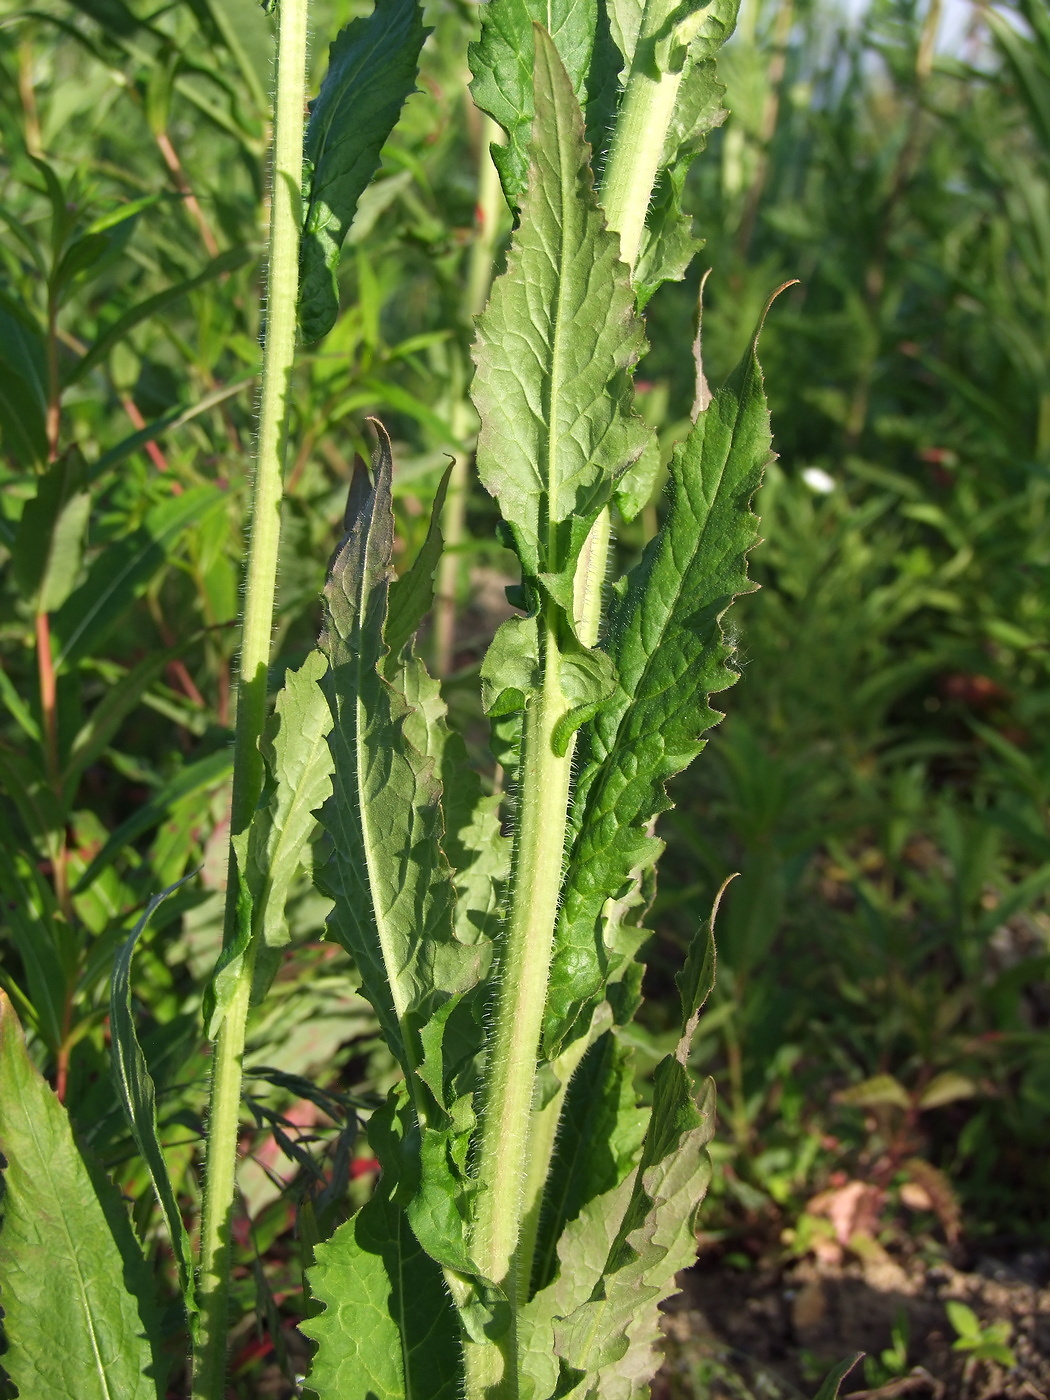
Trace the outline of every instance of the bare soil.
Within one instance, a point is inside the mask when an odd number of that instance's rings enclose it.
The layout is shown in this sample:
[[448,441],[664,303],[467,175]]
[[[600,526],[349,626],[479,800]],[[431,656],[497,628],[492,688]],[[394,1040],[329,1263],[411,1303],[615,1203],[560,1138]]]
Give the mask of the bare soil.
[[[665,1324],[667,1359],[653,1389],[654,1400],[790,1400],[813,1396],[830,1367],[859,1351],[873,1360],[859,1361],[840,1389],[844,1399],[890,1400],[899,1396],[933,1400],[1050,1400],[1050,1249],[1034,1248],[1003,1259],[988,1255],[954,1263],[894,1258],[884,1251],[835,1265],[812,1258],[739,1270],[712,1256],[679,1276],[682,1293],[668,1304]],[[983,1325],[1008,1322],[1015,1367],[972,1358],[952,1347],[957,1337],[944,1307],[951,1298],[968,1304]],[[894,1330],[906,1339],[907,1361],[885,1368],[880,1355],[894,1343]]]

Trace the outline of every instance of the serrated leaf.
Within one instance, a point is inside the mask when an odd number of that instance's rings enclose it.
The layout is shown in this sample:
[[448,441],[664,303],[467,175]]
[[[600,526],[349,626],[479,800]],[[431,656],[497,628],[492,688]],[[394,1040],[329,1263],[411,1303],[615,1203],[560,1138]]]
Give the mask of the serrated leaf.
[[492,153],[508,203],[517,208],[527,187],[530,157],[529,145],[534,113],[534,59],[533,24],[542,24],[552,38],[580,106],[584,105],[598,19],[598,0],[497,0],[492,0],[483,7],[481,38],[468,47],[468,58],[474,78],[470,89],[475,102],[503,128],[508,138],[505,146],[493,146]]
[[[567,1224],[577,1219],[589,1202],[617,1188],[636,1167],[648,1120],[648,1112],[636,1104],[631,1052],[608,1030],[588,1049],[570,1082],[562,1113],[556,1147],[544,1193],[533,1268],[533,1287],[538,1290],[547,1286],[555,1276],[559,1240]],[[587,1287],[579,1301],[587,1296]]]
[[123,945],[114,965],[110,998],[110,1026],[112,1038],[111,1070],[117,1093],[133,1136],[148,1170],[156,1197],[167,1225],[169,1239],[177,1266],[180,1286],[192,1340],[196,1338],[198,1310],[196,1304],[193,1258],[189,1238],[175,1194],[159,1138],[155,1087],[139,1042],[132,1013],[130,973],[135,947],[156,907],[186,880],[181,880],[151,899],[141,918]]
[[317,813],[331,794],[332,757],[328,739],[333,719],[320,682],[328,667],[325,657],[315,649],[297,671],[289,670],[275,706],[276,731],[263,742],[268,777],[263,802],[249,827],[247,847],[248,884],[252,897],[253,937],[259,940],[253,998],[259,1001],[269,987],[278,964],[280,952],[289,942],[286,908],[291,887],[317,823]]
[[3,1224],[0,1233],[0,1285],[7,1348],[2,1361],[22,1400],[156,1400],[160,1381],[152,1348],[159,1345],[159,1329],[152,1297],[152,1282],[118,1194],[101,1172],[89,1170],[76,1147],[65,1110],[29,1059],[19,1023],[5,994],[0,991],[0,1151],[6,1161]]
[[659,1361],[654,1349],[659,1336],[659,1303],[673,1291],[674,1274],[695,1259],[695,1217],[711,1175],[706,1147],[713,1132],[713,1088],[707,1084],[700,1107],[694,1103],[688,1074],[672,1055],[663,1059],[655,1074],[653,1105],[637,1168],[611,1190],[592,1199],[564,1231],[558,1248],[559,1276],[531,1300],[522,1313],[526,1347],[524,1366],[535,1377],[535,1400],[548,1400],[552,1358],[557,1358],[563,1380],[575,1376],[575,1384],[559,1384],[558,1393],[579,1400],[641,1400]]
[[328,70],[310,114],[305,141],[306,173],[304,195],[304,219],[300,258],[299,321],[304,341],[313,342],[329,332],[338,314],[337,269],[341,248],[361,195],[378,168],[382,148],[397,120],[406,99],[415,89],[419,53],[427,33],[418,0],[378,0],[370,17],[355,19],[340,32],[330,49]]
[[316,1262],[309,1272],[311,1294],[325,1309],[300,1323],[301,1330],[319,1345],[309,1375],[309,1387],[319,1400],[457,1400],[463,1385],[457,1321],[440,1268],[421,1247],[395,1198],[394,1100],[372,1117],[369,1136],[384,1161],[384,1170],[374,1197],[315,1251]]
[[487,309],[478,322],[473,395],[481,420],[477,459],[480,480],[498,500],[528,580],[543,578],[544,589],[570,613],[575,564],[592,524],[609,501],[617,481],[642,452],[650,432],[631,412],[629,371],[645,346],[626,267],[619,261],[619,239],[607,231],[593,188],[579,104],[552,39],[535,25],[535,119],[528,187],[505,273],[496,280]]
[[322,822],[333,837],[334,853],[322,876],[335,903],[328,928],[354,957],[390,1047],[411,1078],[421,1059],[419,1031],[443,1002],[477,984],[488,950],[463,944],[454,937],[454,894],[449,864],[442,848],[441,788],[436,761],[437,742],[422,706],[414,707],[384,673],[388,652],[382,640],[392,568],[391,446],[384,430],[376,423],[379,445],[373,457],[373,481],[361,464],[352,484],[346,517],[346,534],[333,559],[324,593],[325,624],[320,646],[330,662],[323,684],[334,721],[330,739],[334,764],[332,796],[322,810]]
[[735,597],[750,590],[745,557],[757,540],[757,520],[749,507],[770,451],[771,433],[754,342],[732,378],[713,398],[671,460],[671,499],[665,524],[631,575],[610,619],[610,648],[619,681],[618,689],[580,736],[581,768],[573,804],[571,848],[558,925],[545,1028],[545,1052],[552,1057],[601,990],[615,963],[605,902],[629,894],[641,872],[652,865],[662,846],[652,833],[653,820],[669,806],[664,784],[696,758],[703,746],[702,733],[722,717],[708,704],[708,696],[733,684],[732,646],[724,635],[720,620]]
[[449,481],[454,463],[450,462],[440,481],[432,506],[431,517],[426,538],[410,569],[394,581],[390,587],[385,639],[392,657],[397,658],[414,635],[433,605],[435,575],[443,549],[441,519]]

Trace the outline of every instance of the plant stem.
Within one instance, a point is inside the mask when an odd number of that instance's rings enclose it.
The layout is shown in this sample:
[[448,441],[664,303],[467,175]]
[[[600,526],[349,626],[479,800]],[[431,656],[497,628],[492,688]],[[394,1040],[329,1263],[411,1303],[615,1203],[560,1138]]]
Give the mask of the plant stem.
[[[533,1111],[539,1045],[563,866],[573,749],[558,757],[552,747],[553,730],[564,711],[555,616],[550,606],[541,621],[542,685],[526,707],[522,748],[520,804],[511,899],[495,1023],[488,1049],[489,1072],[478,1162],[478,1180],[484,1184],[477,1208],[472,1252],[482,1274],[505,1288],[513,1312],[526,1300],[539,1215],[564,1096],[575,1063],[566,1062],[562,1090],[544,1110]],[[680,81],[680,73],[651,77],[656,39],[674,9],[674,0],[649,0],[605,175],[602,197],[609,227],[621,235],[621,255],[633,273],[641,246],[645,219]],[[467,1400],[513,1400],[518,1388],[514,1323],[498,1345],[464,1345]],[[609,512],[605,511],[591,530],[578,569],[573,609],[582,641],[593,646],[598,638],[601,593],[611,536]]]
[[[259,746],[267,711],[267,672],[270,653],[279,544],[282,479],[287,443],[287,412],[295,345],[304,124],[308,0],[282,0],[279,13],[276,101],[262,389],[238,693],[231,826],[233,836],[247,829],[262,789],[265,768]],[[239,978],[215,1043],[200,1260],[199,1293],[201,1325],[194,1367],[193,1400],[220,1400],[224,1392],[232,1214],[243,1051],[255,956],[254,943],[243,957]],[[224,941],[229,947],[237,931],[237,886],[235,858],[231,847]]]
[[633,272],[639,255],[649,204],[659,169],[662,151],[681,82],[683,72],[664,72],[664,65],[656,61],[657,42],[667,42],[665,31],[675,8],[675,0],[647,0],[636,46],[602,182],[602,201],[609,227],[621,234],[621,256]]
[[[553,605],[549,605],[541,621],[543,679],[540,689],[530,697],[525,711],[519,814],[511,904],[502,959],[499,1001],[487,1058],[489,1069],[477,1177],[484,1184],[476,1217],[473,1252],[482,1274],[503,1286],[515,1308],[515,1256],[520,1232],[529,1159],[531,1117],[537,1070],[537,1058],[561,881],[573,748],[558,756],[552,742],[555,725],[566,709],[561,687],[560,656]],[[468,1396],[484,1396],[500,1371],[510,1379],[514,1371],[512,1338],[497,1347],[468,1348]]]

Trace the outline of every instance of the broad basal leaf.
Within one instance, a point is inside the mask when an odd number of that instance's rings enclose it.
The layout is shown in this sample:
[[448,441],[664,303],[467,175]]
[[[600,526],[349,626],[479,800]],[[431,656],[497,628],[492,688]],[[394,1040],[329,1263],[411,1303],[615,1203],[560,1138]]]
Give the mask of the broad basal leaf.
[[479,321],[473,396],[481,418],[477,461],[481,481],[497,499],[513,536],[526,579],[539,581],[571,616],[574,565],[592,524],[608,502],[617,481],[642,452],[649,430],[631,413],[629,371],[645,347],[626,268],[619,262],[618,238],[608,232],[594,194],[579,104],[556,48],[546,32],[535,25],[535,114],[529,182],[506,271],[495,283],[488,308]]
[[665,781],[688,765],[703,748],[702,733],[721,717],[708,703],[708,696],[733,684],[732,646],[723,633],[720,620],[735,596],[752,589],[746,573],[746,555],[756,542],[757,521],[749,506],[770,451],[770,431],[754,343],[735,373],[697,420],[687,439],[676,450],[670,467],[671,499],[665,524],[630,577],[611,617],[610,646],[620,687],[581,734],[581,767],[572,815],[573,838],[558,925],[545,1031],[546,1052],[552,1057],[608,978],[614,951],[606,943],[606,901],[630,890],[640,871],[653,864],[662,844],[651,833],[652,820],[668,806]]
[[477,105],[496,120],[507,134],[507,144],[491,148],[507,200],[515,209],[520,205],[528,181],[530,137],[534,114],[534,23],[542,24],[555,44],[579,104],[584,107],[599,12],[598,0],[498,0],[491,0],[481,9],[481,39],[469,46],[468,55],[473,78],[471,92]]
[[386,1164],[375,1196],[316,1250],[316,1262],[309,1272],[311,1293],[324,1310],[300,1323],[302,1331],[318,1344],[309,1377],[309,1388],[322,1400],[455,1400],[463,1393],[458,1324],[440,1268],[421,1248],[395,1195],[397,1185],[395,1163],[399,1148],[394,1100],[372,1118],[369,1137]]
[[312,342],[329,332],[338,314],[337,268],[341,248],[361,195],[379,165],[381,149],[399,117],[402,105],[415,88],[419,53],[427,33],[418,0],[378,0],[371,16],[353,20],[337,37],[330,50],[328,71],[311,111],[305,139],[304,216],[300,261],[299,318],[303,340]]
[[152,1348],[159,1343],[159,1328],[152,1297],[152,1282],[119,1195],[99,1170],[89,1171],[74,1142],[66,1112],[29,1058],[18,1021],[4,993],[0,991],[0,1152],[5,1160],[2,1226],[0,1230],[0,1298],[8,1347],[2,1361],[23,1400],[157,1400],[160,1377]]

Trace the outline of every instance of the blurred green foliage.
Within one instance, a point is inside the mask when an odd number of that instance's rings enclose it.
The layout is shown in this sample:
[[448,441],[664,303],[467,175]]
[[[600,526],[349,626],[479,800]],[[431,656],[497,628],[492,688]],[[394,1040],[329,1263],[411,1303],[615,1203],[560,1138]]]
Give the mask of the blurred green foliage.
[[[708,248],[702,358],[712,384],[733,365],[772,286],[799,278],[775,306],[761,342],[779,457],[760,496],[765,542],[751,562],[763,590],[737,608],[744,666],[708,753],[676,790],[648,977],[671,995],[684,941],[732,870],[718,923],[720,979],[695,1055],[718,1076],[724,1101],[710,1230],[746,1241],[761,1223],[792,1227],[836,1172],[878,1183],[901,1221],[934,1241],[950,1238],[959,1207],[970,1237],[1044,1232],[1050,1165],[1050,744],[1050,591],[1050,21],[1040,0],[980,13],[949,53],[935,46],[938,6],[878,0],[852,25],[817,0],[746,0],[741,28],[724,58],[732,114],[690,176],[689,197]],[[207,1075],[198,994],[220,936],[235,631],[259,331],[258,273],[272,28],[255,1],[45,0],[40,8],[0,7],[0,692],[0,977],[83,1137],[118,1176],[144,1237],[154,1238],[153,1206],[106,1073],[106,988],[114,953],[152,894],[200,866],[200,875],[160,908],[136,958],[134,992],[176,1177],[189,1194]],[[274,687],[315,641],[318,595],[365,413],[379,412],[398,441],[397,513],[407,559],[420,544],[446,453],[469,459],[475,423],[466,395],[479,244],[475,208],[487,134],[466,93],[465,46],[476,24],[471,5],[434,0],[420,83],[348,238],[341,320],[296,369]],[[301,1260],[370,1177],[354,1140],[354,1109],[390,1082],[353,970],[320,939],[326,904],[303,886],[291,911],[297,942],[251,1032],[252,1081],[238,1285],[244,1391],[267,1357],[294,1372]],[[461,543],[451,703],[501,614],[504,561],[485,502],[471,496]],[[697,304],[696,276],[653,297],[642,403],[668,448],[691,411],[695,371],[679,350]],[[625,559],[638,551],[662,509],[659,497],[618,540]],[[317,33],[333,33],[355,9],[337,0],[316,6]],[[901,1187],[925,1189],[929,1211],[904,1215]]]

